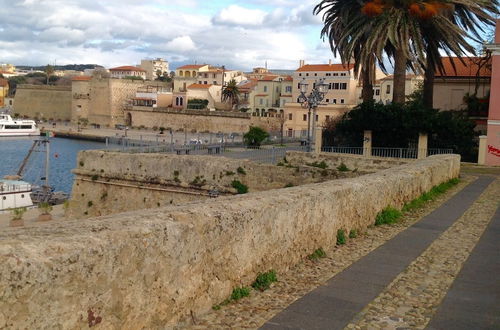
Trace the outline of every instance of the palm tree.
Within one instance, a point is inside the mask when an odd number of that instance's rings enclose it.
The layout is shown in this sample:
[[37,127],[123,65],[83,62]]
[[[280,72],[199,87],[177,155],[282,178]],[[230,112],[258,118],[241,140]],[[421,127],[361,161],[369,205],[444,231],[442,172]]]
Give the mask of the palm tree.
[[49,83],[49,79],[51,75],[55,72],[54,67],[52,67],[52,66],[48,64],[45,69],[46,76],[47,80],[47,86]]
[[[323,0],[314,10],[315,15],[325,10],[323,17],[325,24],[321,36],[328,36],[332,50],[339,53],[344,63],[353,57],[357,64],[362,63],[365,68],[378,61],[384,71],[383,62],[384,54],[394,60],[394,79],[393,102],[400,103],[405,102],[405,77],[407,68],[414,70],[425,69],[428,81],[426,85],[427,95],[432,88],[434,70],[437,68],[443,71],[440,50],[444,50],[447,54],[461,56],[468,52],[473,53],[474,49],[468,44],[466,31],[478,36],[481,28],[480,23],[492,24],[493,20],[489,13],[497,13],[498,0],[481,0],[477,1],[465,0],[423,1],[385,0],[355,1]],[[363,76],[363,82],[367,89],[372,87],[366,81],[370,78],[367,72]],[[369,92],[363,89],[363,100],[369,99]],[[430,93],[430,101],[432,104],[432,93]]]
[[239,103],[239,98],[240,92],[235,79],[232,79],[223,87],[222,92],[222,102],[226,102],[230,101],[231,106],[231,110],[233,107]]

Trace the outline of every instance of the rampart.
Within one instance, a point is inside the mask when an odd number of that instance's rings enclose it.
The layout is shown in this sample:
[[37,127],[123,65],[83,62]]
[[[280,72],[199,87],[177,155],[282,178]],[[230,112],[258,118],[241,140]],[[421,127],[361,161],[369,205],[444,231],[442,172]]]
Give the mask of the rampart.
[[268,164],[262,164],[243,159],[237,159],[215,156],[180,155],[149,153],[140,154],[91,150],[80,152],[77,161],[78,167],[73,171],[76,175],[73,187],[70,213],[76,217],[98,216],[140,209],[155,208],[172,204],[177,205],[191,201],[208,199],[215,189],[219,195],[230,195],[238,193],[232,186],[233,181],[237,181],[248,187],[249,192],[256,192],[336,179],[358,176],[362,173],[340,172],[334,169],[325,170],[300,164],[296,166],[279,166]]
[[35,85],[19,85],[17,88],[15,98],[14,107],[13,111],[22,116],[27,116],[31,118],[41,118],[57,120],[71,120],[71,102],[72,98],[71,91],[71,86],[57,86]]
[[248,132],[250,126],[258,126],[268,130],[278,130],[280,126],[277,118],[267,118],[253,117],[248,114],[239,112],[231,112],[196,110],[176,110],[165,108],[133,107],[133,110],[128,110],[126,115],[130,116],[131,126],[137,127],[142,126],[150,128],[155,127],[162,127],[169,128],[173,130],[187,129],[188,131],[205,132],[240,133],[244,133]]
[[335,245],[337,229],[362,229],[373,223],[376,214],[388,205],[398,207],[438,184],[458,176],[460,164],[459,155],[431,156],[433,157],[356,178],[313,184],[290,188],[222,198],[179,206],[132,212],[89,220],[68,220],[57,225],[5,230],[0,235],[0,328],[24,329],[87,328],[89,313],[100,319],[98,328],[107,329],[165,328],[184,316],[202,313],[229,296],[234,287],[251,284],[258,273],[274,269],[280,272],[295,264],[319,247],[327,248]]

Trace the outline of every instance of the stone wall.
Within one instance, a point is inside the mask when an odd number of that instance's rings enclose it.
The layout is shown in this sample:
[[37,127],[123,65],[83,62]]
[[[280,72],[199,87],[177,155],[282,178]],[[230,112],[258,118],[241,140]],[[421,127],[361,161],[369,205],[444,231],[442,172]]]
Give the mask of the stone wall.
[[231,186],[235,179],[247,186],[250,192],[256,192],[329,180],[357,176],[362,173],[341,173],[335,170],[323,170],[318,168],[305,166],[290,167],[256,163],[249,160],[210,156],[201,156],[161,154],[136,154],[90,150],[80,152],[77,160],[78,168],[73,171],[76,175],[73,187],[70,213],[75,217],[101,216],[113,213],[171,205],[177,205],[196,200],[209,199],[210,191],[215,189],[222,195],[236,194],[236,190]]
[[72,97],[71,90],[71,86],[57,86],[35,85],[22,85],[17,86],[13,111],[21,116],[27,116],[31,118],[41,118],[59,120],[71,120],[71,101]]
[[438,184],[458,176],[461,160],[455,155],[430,157],[413,163],[352,179],[340,180],[334,185],[328,182],[191,203],[187,205],[134,212],[88,220],[68,220],[53,226],[40,226],[0,231],[0,328],[26,329],[89,328],[88,313],[100,318],[99,329],[115,329],[164,328],[175,323],[182,317],[205,312],[228,297],[235,286],[250,285],[258,273],[274,269],[281,273],[319,247],[328,248],[336,244],[336,233],[339,228],[362,230],[373,223],[376,214],[388,205],[398,207]]
[[131,126],[137,127],[142,126],[150,128],[155,127],[161,127],[170,128],[174,130],[186,129],[189,131],[205,132],[240,133],[244,133],[248,132],[250,126],[258,126],[268,130],[275,130],[279,129],[279,123],[277,118],[268,118],[264,119],[253,117],[246,113],[198,110],[176,110],[165,108],[134,107],[132,111],[127,111],[127,116],[131,116]]
[[343,164],[350,170],[355,170],[367,172],[372,172],[411,163],[416,161],[413,159],[403,159],[379,157],[367,157],[360,155],[356,155],[336,153],[321,153],[317,154],[313,153],[308,153],[289,151],[286,155],[286,159],[291,165],[311,163],[317,162],[321,163],[323,160],[328,166],[328,168],[334,169]]

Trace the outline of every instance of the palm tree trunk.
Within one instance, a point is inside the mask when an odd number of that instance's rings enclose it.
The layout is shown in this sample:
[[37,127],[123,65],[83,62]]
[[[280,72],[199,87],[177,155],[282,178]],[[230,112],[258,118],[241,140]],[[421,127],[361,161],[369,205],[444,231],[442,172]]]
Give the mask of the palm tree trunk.
[[373,81],[372,77],[374,72],[374,63],[373,59],[369,59],[363,68],[361,73],[362,77],[362,81],[363,85],[362,90],[362,98],[363,102],[372,102],[374,99]]
[[434,87],[435,71],[435,67],[434,63],[428,54],[426,61],[427,61],[426,65],[424,81],[423,90],[423,103],[426,108],[432,108],[433,106],[433,93]]
[[407,58],[404,51],[400,49],[396,49],[394,57],[394,75],[393,84],[394,82],[393,91],[393,98],[392,103],[405,103],[405,95],[406,73],[406,68]]

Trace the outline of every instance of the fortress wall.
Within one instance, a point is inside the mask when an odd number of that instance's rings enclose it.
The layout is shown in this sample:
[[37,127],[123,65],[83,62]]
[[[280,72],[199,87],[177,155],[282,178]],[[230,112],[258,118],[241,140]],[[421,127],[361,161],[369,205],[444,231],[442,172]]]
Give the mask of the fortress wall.
[[98,329],[118,329],[163,328],[174,323],[181,317],[203,313],[229,296],[234,287],[251,284],[258,273],[274,269],[281,273],[320,247],[328,248],[335,245],[337,229],[363,229],[374,223],[375,215],[389,204],[398,207],[436,185],[459,175],[460,159],[458,155],[441,155],[360,177],[283,189],[227,197],[152,210],[144,210],[87,220],[70,220],[53,225],[4,230],[0,235],[0,327],[49,329],[58,328],[89,328],[88,314],[101,318]]
[[72,99],[71,86],[57,86],[35,85],[19,85],[16,90],[15,101],[13,107],[13,112],[18,114],[21,116],[27,116],[31,118],[37,117],[41,119],[42,117],[47,120],[51,118],[55,120],[71,120],[71,105]]

